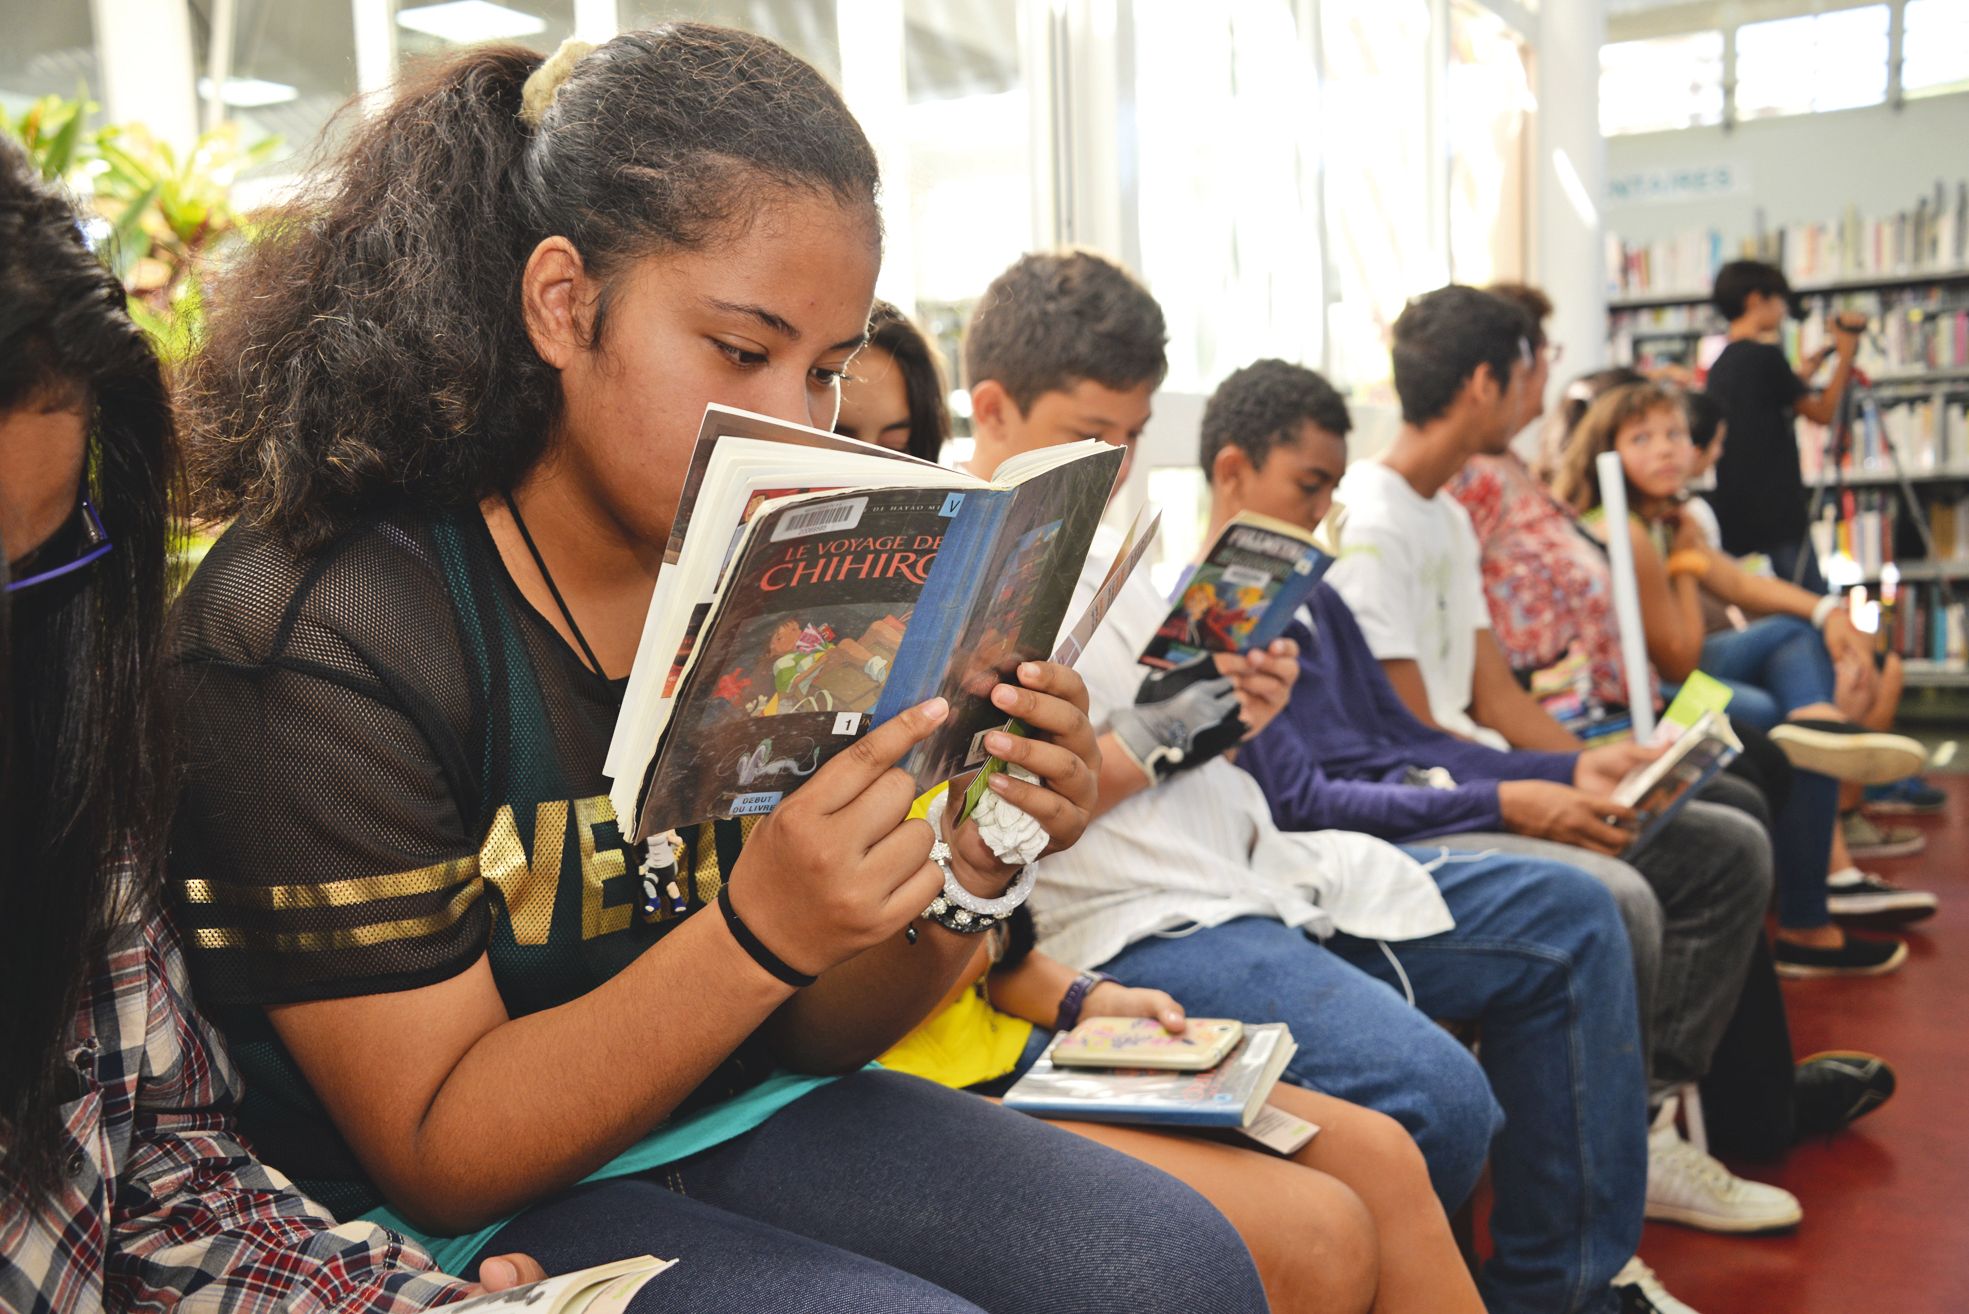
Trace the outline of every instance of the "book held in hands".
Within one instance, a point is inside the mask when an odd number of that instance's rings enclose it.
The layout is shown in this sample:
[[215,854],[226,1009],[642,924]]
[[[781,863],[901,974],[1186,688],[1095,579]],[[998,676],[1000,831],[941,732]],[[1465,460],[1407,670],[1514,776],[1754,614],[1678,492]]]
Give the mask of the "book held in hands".
[[1280,637],[1332,563],[1333,557],[1317,544],[1314,533],[1281,520],[1246,511],[1240,513],[1225,526],[1201,561],[1187,571],[1176,591],[1173,608],[1139,659],[1141,664],[1165,670],[1185,665],[1209,654],[1246,652]]
[[924,790],[984,763],[983,734],[1007,723],[988,697],[1024,661],[1043,659],[1051,650],[1123,458],[1121,448],[1089,440],[1012,457],[990,481],[836,435],[714,405],[706,408],[607,761],[616,813],[633,839],[713,818],[767,813],[830,759],[895,714],[937,695],[950,701],[949,718],[899,763]]
[[497,1311],[528,1311],[532,1314],[626,1314],[634,1297],[647,1283],[676,1264],[677,1260],[660,1260],[646,1255],[556,1276],[442,1307],[448,1311],[473,1311],[479,1314],[493,1314]]
[[1004,1106],[1036,1116],[1077,1120],[1238,1130],[1254,1123],[1297,1048],[1285,1023],[1243,1026],[1241,1038],[1222,1060],[1202,1072],[1125,1066],[1103,1069],[1064,1066],[1054,1062],[1053,1053],[1070,1033],[1063,1034],[1004,1097]]

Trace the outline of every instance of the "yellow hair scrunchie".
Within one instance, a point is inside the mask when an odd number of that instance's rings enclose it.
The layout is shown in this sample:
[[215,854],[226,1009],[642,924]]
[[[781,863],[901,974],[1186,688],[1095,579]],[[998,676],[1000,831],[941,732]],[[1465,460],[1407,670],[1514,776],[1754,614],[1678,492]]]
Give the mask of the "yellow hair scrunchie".
[[529,128],[538,128],[559,90],[571,74],[575,64],[596,48],[595,43],[568,37],[526,80],[522,88],[522,106],[518,116]]

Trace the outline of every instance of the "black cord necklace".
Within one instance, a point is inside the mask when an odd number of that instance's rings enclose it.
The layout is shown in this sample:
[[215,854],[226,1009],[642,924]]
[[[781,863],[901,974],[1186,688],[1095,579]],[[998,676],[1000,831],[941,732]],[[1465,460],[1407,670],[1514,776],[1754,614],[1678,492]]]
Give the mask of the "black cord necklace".
[[503,500],[547,588],[590,669],[603,679],[607,678],[602,666],[573,616],[527,526],[511,493],[502,491]]

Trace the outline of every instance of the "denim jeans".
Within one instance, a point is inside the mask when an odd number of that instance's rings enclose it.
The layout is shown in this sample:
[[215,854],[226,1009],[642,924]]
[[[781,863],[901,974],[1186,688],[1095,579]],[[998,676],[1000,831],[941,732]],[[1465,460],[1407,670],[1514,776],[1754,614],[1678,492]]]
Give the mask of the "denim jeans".
[[[1478,1278],[1490,1314],[1612,1309],[1609,1279],[1633,1253],[1640,1234],[1646,1178],[1646,1110],[1631,958],[1619,914],[1606,888],[1574,867],[1518,856],[1456,854],[1435,868],[1438,884],[1458,925],[1444,934],[1389,945],[1337,935],[1324,944],[1268,918],[1246,918],[1186,934],[1152,937],[1134,943],[1103,967],[1128,984],[1166,989],[1194,1015],[1288,1022],[1300,1047],[1287,1073],[1292,1081],[1393,1115],[1417,1139],[1445,1207],[1455,1209],[1469,1195],[1490,1147],[1495,1199],[1489,1225],[1495,1249]],[[1432,1019],[1475,1021],[1481,1028],[1481,1065]],[[1427,845],[1409,851],[1429,863],[1442,851]]]
[[1838,781],[1817,772],[1793,771],[1787,798],[1774,815],[1762,790],[1731,773],[1718,777],[1704,797],[1749,815],[1767,829],[1773,850],[1779,925],[1788,929],[1810,929],[1830,924],[1827,878],[1834,826],[1838,824]]
[[1267,1303],[1252,1260],[1229,1223],[1192,1189],[1148,1165],[974,1096],[891,1072],[859,1072],[804,1096],[750,1133],[651,1174],[578,1185],[527,1210],[495,1236],[482,1254],[524,1251],[555,1273],[646,1253],[682,1261],[643,1288],[633,1312],[948,1314],[994,1311],[1264,1311]]
[[1459,849],[1494,849],[1569,863],[1597,878],[1613,895],[1627,929],[1632,949],[1652,1104],[1679,1084],[1701,1080],[1732,1015],[1773,891],[1773,856],[1768,838],[1757,820],[1727,806],[1694,801],[1659,833],[1631,862],[1578,848],[1513,834],[1465,834],[1440,840]]
[[1747,721],[1767,731],[1801,707],[1831,701],[1835,690],[1835,670],[1821,634],[1804,619],[1789,615],[1760,618],[1743,630],[1728,630],[1709,635],[1702,645],[1700,669],[1737,690],[1728,710],[1732,719]]

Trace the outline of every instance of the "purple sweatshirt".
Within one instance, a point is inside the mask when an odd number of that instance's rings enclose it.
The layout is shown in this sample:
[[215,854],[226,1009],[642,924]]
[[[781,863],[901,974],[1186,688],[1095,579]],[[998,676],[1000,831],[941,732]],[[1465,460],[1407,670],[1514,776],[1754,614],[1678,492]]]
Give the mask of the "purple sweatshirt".
[[[1407,708],[1386,677],[1343,598],[1330,586],[1319,584],[1308,601],[1315,631],[1296,621],[1286,633],[1301,645],[1301,673],[1286,709],[1256,739],[1240,748],[1237,762],[1257,779],[1282,830],[1338,829],[1364,833],[1399,843],[1456,833],[1500,829],[1497,782],[1528,778],[1571,784],[1577,755],[1569,752],[1499,751],[1424,725]],[[1404,782],[1410,768],[1445,768],[1458,784],[1445,791]]]

